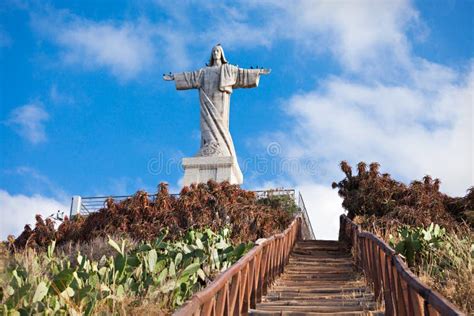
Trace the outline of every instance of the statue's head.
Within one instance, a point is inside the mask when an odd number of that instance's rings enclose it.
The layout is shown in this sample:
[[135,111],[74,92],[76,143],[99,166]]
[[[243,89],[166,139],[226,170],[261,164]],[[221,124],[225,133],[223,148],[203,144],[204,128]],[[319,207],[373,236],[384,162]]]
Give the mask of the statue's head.
[[226,58],[225,57],[224,51],[221,45],[219,44],[218,44],[212,48],[209,64],[209,66],[213,66],[216,59],[217,60],[221,60],[222,64],[226,64],[227,62]]

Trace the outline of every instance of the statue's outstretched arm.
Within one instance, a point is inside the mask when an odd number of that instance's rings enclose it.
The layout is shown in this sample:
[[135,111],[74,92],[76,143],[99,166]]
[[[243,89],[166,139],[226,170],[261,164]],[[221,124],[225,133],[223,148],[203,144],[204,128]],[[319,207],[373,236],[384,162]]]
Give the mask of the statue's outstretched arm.
[[260,74],[267,75],[271,73],[271,69],[262,69],[264,68],[260,69]]
[[168,75],[164,74],[163,79],[167,81],[175,81],[176,89],[179,90],[183,90],[200,88],[200,84],[202,76],[202,69],[198,69],[200,70],[188,72],[170,73]]
[[163,79],[166,81],[171,81],[175,80],[175,78],[174,74],[170,73],[168,74],[163,74]]

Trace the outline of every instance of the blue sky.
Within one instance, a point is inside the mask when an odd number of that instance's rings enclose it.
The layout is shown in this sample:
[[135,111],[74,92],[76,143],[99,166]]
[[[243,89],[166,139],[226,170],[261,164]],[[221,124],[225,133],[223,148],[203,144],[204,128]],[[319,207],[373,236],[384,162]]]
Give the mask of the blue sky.
[[341,211],[339,198],[329,183],[342,178],[337,165],[344,158],[354,165],[360,160],[380,162],[383,170],[406,182],[429,174],[442,180],[442,191],[462,196],[473,181],[473,1],[309,1],[217,2],[182,1],[179,5],[164,1],[6,1],[0,3],[0,191],[0,238],[18,233],[26,222],[32,222],[35,213],[48,214],[59,208],[67,210],[71,195],[131,194],[141,188],[152,192],[160,181],[166,181],[177,192],[183,175],[179,163],[182,157],[192,156],[199,147],[199,107],[197,91],[175,91],[174,84],[161,80],[162,73],[199,69],[206,63],[213,45],[221,42],[229,61],[242,67],[264,66],[272,69],[272,73],[262,78],[258,88],[234,91],[231,101],[231,131],[245,178],[244,188],[293,187],[301,191],[308,204],[317,235],[322,238],[334,238],[337,231],[337,217]]

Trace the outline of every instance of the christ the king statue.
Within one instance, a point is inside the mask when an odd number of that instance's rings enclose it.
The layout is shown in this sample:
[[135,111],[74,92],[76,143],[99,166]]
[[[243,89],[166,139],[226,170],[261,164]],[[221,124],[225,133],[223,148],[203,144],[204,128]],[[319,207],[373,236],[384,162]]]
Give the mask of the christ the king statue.
[[213,47],[208,66],[195,71],[164,75],[163,79],[169,81],[174,79],[177,90],[198,89],[200,101],[200,120],[201,140],[200,149],[194,158],[183,158],[183,166],[185,170],[184,185],[188,185],[194,182],[205,182],[210,179],[221,181],[227,180],[233,183],[241,184],[243,180],[242,174],[238,165],[232,138],[229,131],[229,120],[230,96],[235,88],[252,88],[258,86],[260,74],[270,74],[270,69],[245,69],[229,64],[225,57],[223,47],[219,44]]

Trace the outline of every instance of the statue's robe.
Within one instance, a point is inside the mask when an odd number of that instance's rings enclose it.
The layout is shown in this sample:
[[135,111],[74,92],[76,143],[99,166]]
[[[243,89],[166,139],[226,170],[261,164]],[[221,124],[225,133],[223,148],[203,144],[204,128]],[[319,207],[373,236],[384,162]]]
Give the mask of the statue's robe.
[[260,69],[244,69],[228,64],[206,67],[193,72],[188,72],[178,73],[174,75],[177,90],[193,89],[199,89],[200,103],[200,116],[201,144],[200,149],[196,156],[229,156],[236,157],[234,146],[229,130],[229,120],[230,96],[234,89],[239,88],[250,88],[258,86],[260,73]]

